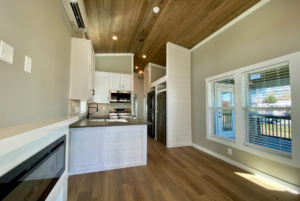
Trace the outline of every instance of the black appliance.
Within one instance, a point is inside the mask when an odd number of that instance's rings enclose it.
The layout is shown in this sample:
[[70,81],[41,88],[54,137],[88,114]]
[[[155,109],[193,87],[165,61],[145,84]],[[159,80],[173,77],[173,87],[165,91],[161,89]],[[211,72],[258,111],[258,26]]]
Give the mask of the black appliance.
[[0,177],[0,200],[7,201],[16,200],[30,200],[34,201],[39,200],[45,200],[65,170],[66,137],[67,136],[63,136],[39,152],[20,164],[16,167],[7,173]]
[[131,91],[123,91],[111,90],[110,93],[110,103],[131,103]]
[[147,121],[152,122],[152,124],[148,125],[147,128],[148,128],[147,131],[149,137],[154,138],[155,136],[155,92],[151,92],[147,94]]
[[161,92],[163,93],[158,93],[157,98],[157,140],[166,145],[166,108],[166,92]]

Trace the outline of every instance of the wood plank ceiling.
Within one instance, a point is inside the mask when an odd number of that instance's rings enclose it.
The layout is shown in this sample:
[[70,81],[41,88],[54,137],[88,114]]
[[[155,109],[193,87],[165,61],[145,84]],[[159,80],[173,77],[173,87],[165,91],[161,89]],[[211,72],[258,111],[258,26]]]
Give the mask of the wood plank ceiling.
[[[150,62],[165,66],[166,64],[166,43],[171,42],[190,49],[218,30],[238,16],[260,1],[261,0],[84,0],[88,16],[90,29],[87,33],[87,38],[91,39],[96,53],[135,53],[134,65],[142,69]],[[157,15],[152,11],[155,6],[160,7],[160,11]],[[111,38],[115,35],[119,38],[115,41]],[[143,53],[148,57],[146,59],[142,58]]]

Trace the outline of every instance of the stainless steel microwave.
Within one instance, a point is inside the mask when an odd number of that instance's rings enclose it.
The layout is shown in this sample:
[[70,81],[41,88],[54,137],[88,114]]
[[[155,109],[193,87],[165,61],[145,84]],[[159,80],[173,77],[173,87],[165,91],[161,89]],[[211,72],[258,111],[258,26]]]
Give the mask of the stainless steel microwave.
[[111,90],[110,93],[110,103],[131,103],[131,91],[125,91]]

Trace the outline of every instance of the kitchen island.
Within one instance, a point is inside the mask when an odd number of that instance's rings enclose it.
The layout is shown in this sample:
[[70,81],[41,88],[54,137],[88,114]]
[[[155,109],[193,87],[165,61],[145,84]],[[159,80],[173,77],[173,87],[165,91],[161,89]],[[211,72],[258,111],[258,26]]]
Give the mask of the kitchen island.
[[142,120],[138,120],[128,119],[124,120],[102,119],[84,119],[70,125],[70,132],[69,161],[70,175],[87,173],[107,170],[130,167],[142,165],[147,165],[147,125],[152,123]]

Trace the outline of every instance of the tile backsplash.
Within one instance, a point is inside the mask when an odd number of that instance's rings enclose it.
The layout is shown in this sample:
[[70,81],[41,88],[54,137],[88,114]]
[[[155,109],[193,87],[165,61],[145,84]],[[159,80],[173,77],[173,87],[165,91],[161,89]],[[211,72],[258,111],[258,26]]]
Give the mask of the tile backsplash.
[[[82,119],[86,117],[87,115],[87,113],[80,113],[80,100],[70,100],[69,109],[69,116],[79,116],[79,119]],[[76,112],[76,107],[79,107],[79,112]]]
[[[106,104],[98,103],[98,112],[96,112],[96,108],[90,108],[90,114],[93,113],[92,115],[109,115],[109,109],[112,108],[132,108],[132,103],[113,103],[109,104],[109,103]],[[91,106],[93,107],[92,104]],[[104,109],[105,107],[105,111]]]
[[[103,115],[108,116],[109,114],[109,109],[112,108],[131,108],[132,110],[132,103],[108,103],[106,104],[98,103],[98,112],[96,112],[96,108],[91,108],[89,109],[90,113],[90,115]],[[82,119],[86,117],[87,116],[87,112],[82,114],[80,112],[80,100],[70,100],[69,116],[79,116],[80,119]],[[79,112],[76,112],[76,107],[79,107]],[[90,106],[92,107],[96,107],[91,104]]]

